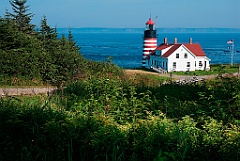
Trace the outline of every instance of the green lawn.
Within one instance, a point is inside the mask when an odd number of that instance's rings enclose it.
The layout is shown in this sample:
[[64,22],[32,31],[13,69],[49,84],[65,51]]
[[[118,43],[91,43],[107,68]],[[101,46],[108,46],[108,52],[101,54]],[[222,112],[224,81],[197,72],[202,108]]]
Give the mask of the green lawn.
[[200,75],[198,76],[207,75],[215,75],[221,73],[237,73],[239,68],[239,66],[237,65],[232,66],[228,65],[212,65],[211,68],[211,70],[207,71],[201,71],[185,72],[173,72],[173,74],[180,75]]

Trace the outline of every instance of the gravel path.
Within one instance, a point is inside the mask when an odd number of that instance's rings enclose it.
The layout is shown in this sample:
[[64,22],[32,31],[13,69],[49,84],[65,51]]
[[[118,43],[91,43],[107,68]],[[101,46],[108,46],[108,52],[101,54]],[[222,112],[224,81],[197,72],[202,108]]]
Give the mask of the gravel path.
[[42,94],[46,94],[51,92],[57,88],[47,87],[33,87],[19,88],[13,87],[15,88],[0,88],[0,97],[3,96],[1,97],[7,96],[24,95],[31,95]]
[[[132,75],[139,74],[150,74],[162,76],[166,77],[170,77],[170,74],[160,74],[156,72],[145,71],[139,70],[135,70],[127,69],[129,70],[125,70],[126,74]],[[174,75],[173,73],[172,78],[173,78],[177,80],[188,79],[193,78],[193,76],[183,75]],[[218,76],[216,75],[205,75],[203,76],[195,76],[196,78],[200,80],[203,79],[212,79]],[[223,74],[223,76],[239,76],[239,74],[238,73],[235,73],[231,74]]]
[[[28,87],[24,88],[20,87],[19,88],[13,87],[15,88],[0,88],[0,97],[8,96],[25,95],[31,95],[42,94],[46,94],[51,92],[57,89],[53,87]],[[130,76],[132,75],[139,74],[152,74],[161,76],[170,77],[170,75],[168,74],[160,74],[155,72],[151,72],[138,70],[125,70],[126,74]],[[179,75],[172,75],[172,79],[173,78],[177,80],[189,80],[193,78],[193,76]],[[195,77],[199,80],[204,79],[211,79],[216,77],[218,75],[208,75],[204,76],[197,76]],[[233,76],[238,76],[239,78],[239,74],[237,73],[233,73],[235,74],[226,74],[223,76],[228,76],[226,75]]]

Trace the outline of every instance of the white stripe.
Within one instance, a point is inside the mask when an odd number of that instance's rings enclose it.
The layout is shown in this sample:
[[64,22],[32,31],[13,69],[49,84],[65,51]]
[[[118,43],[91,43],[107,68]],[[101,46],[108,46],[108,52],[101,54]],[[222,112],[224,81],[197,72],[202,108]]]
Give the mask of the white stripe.
[[156,49],[157,48],[143,48],[143,50],[152,50],[152,51]]
[[157,40],[144,40],[144,42],[150,42],[157,43]]
[[157,48],[157,44],[144,44],[144,46],[156,46]]
[[143,54],[145,54],[149,55],[149,52],[143,52]]
[[148,58],[148,56],[144,56],[141,58],[146,59]]
[[157,44],[157,42],[145,42],[142,44]]

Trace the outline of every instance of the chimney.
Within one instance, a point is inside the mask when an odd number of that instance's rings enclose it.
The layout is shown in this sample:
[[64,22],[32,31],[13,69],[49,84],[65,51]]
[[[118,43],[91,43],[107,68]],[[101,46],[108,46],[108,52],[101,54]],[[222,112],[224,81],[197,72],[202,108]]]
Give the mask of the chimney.
[[189,44],[192,44],[192,38],[189,39]]
[[167,45],[168,43],[168,42],[167,38],[164,38],[164,44]]
[[177,38],[174,38],[174,44],[177,44]]

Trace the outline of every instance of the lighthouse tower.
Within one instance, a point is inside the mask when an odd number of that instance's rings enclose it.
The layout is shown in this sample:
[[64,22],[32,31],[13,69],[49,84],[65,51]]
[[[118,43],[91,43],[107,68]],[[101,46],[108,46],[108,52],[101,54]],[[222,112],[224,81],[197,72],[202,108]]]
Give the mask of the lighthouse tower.
[[146,23],[146,28],[144,32],[143,49],[142,66],[142,68],[146,68],[147,67],[147,63],[149,56],[151,53],[151,52],[155,50],[157,46],[157,40],[156,31],[154,23],[150,17],[149,19]]

